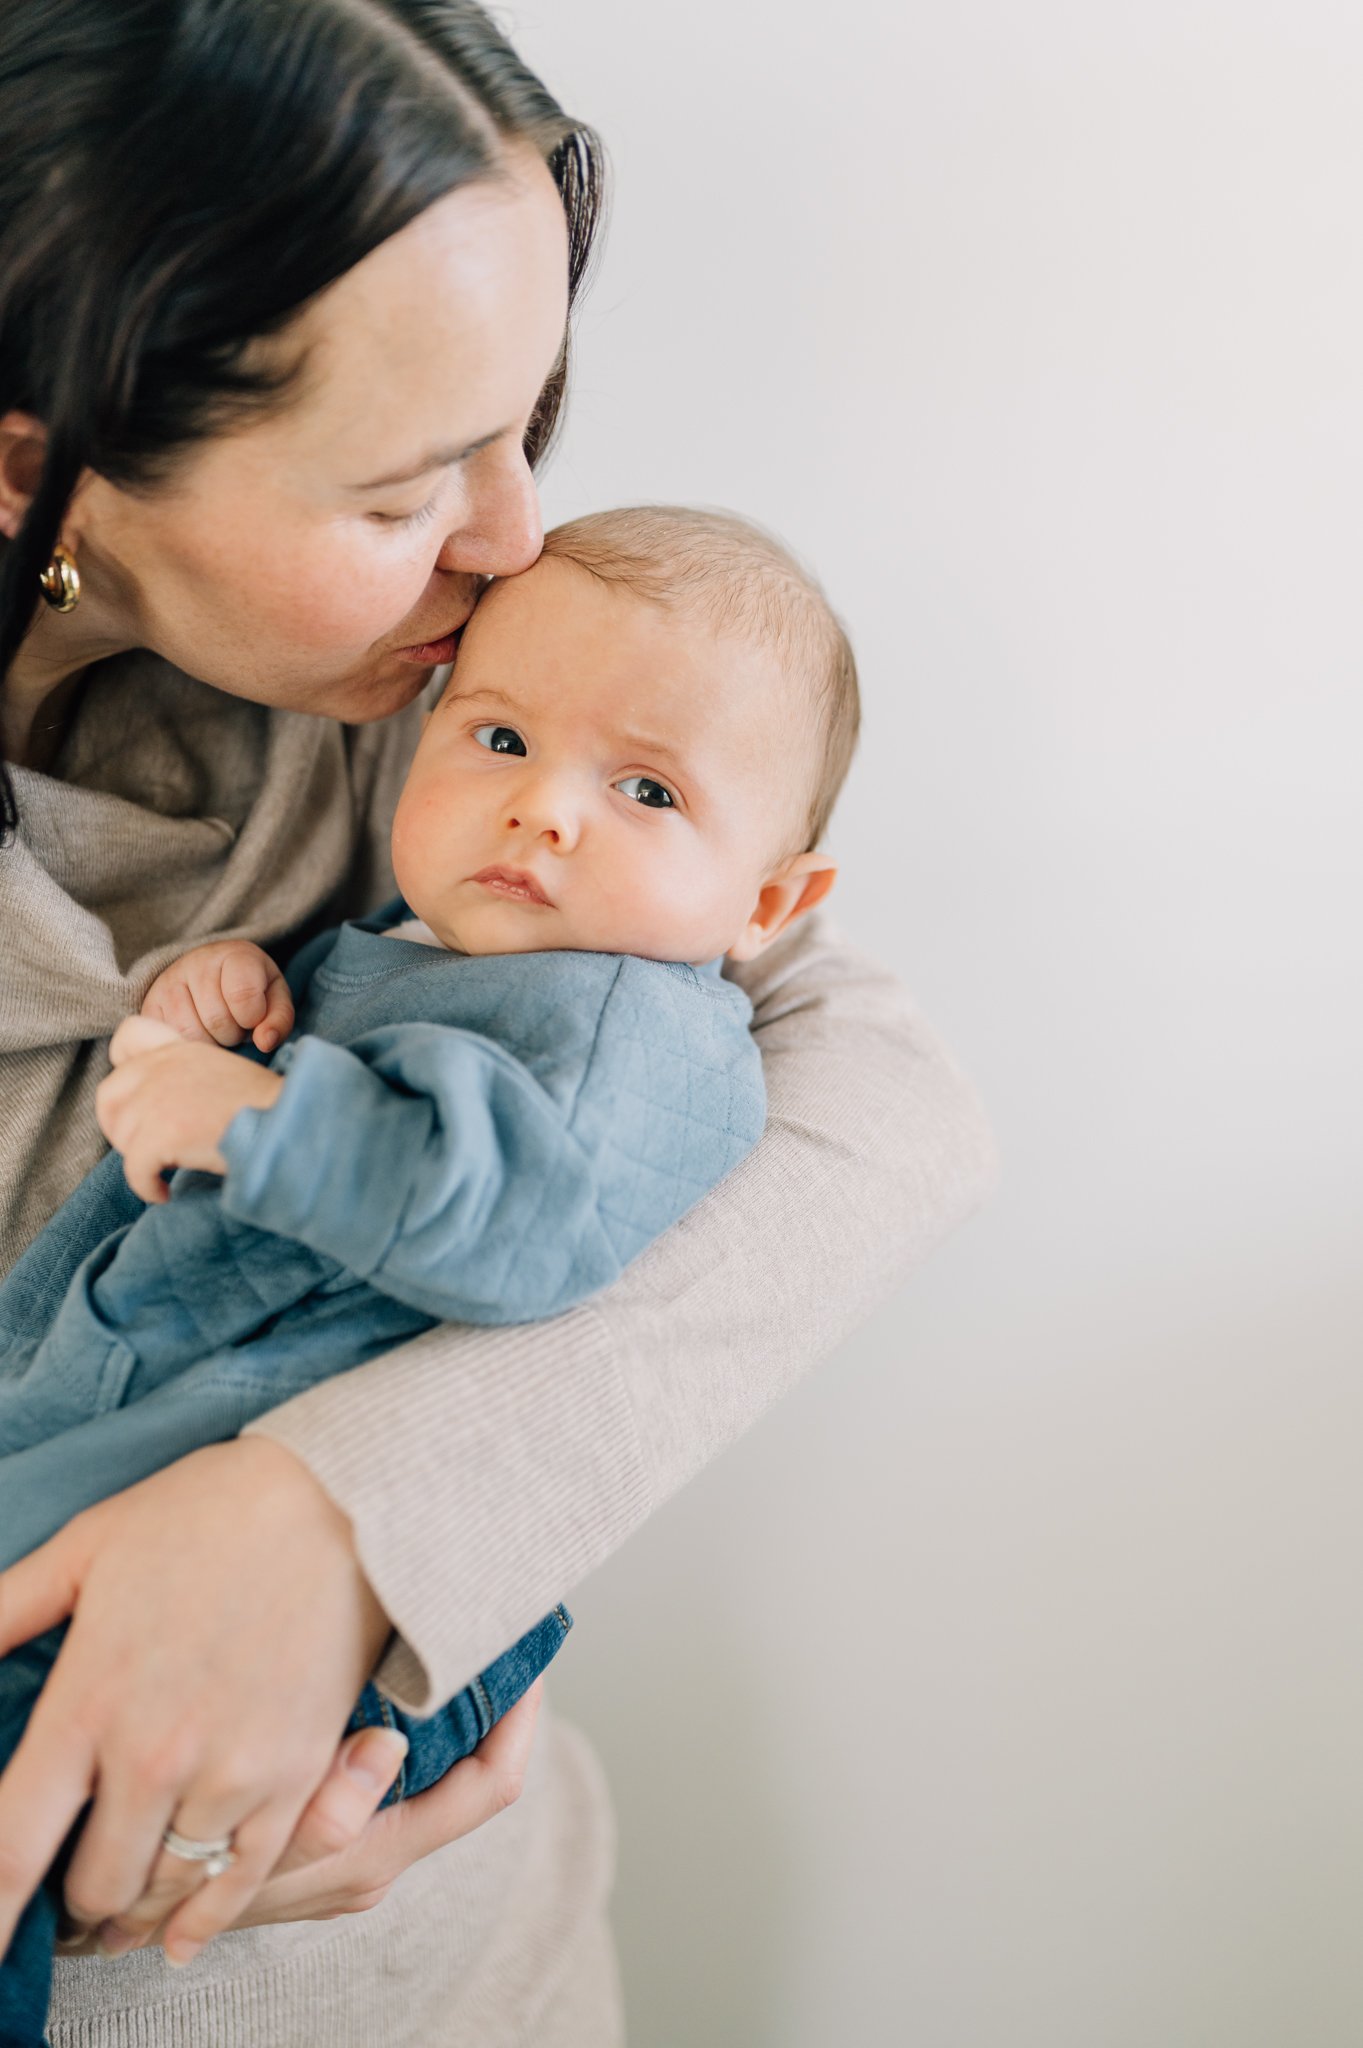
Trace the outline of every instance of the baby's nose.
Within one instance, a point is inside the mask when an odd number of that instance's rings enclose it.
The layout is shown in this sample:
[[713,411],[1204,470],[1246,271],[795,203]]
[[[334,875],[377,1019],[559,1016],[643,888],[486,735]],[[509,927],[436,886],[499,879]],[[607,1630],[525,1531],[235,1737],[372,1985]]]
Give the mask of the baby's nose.
[[532,793],[510,809],[507,829],[529,833],[561,852],[575,845],[580,832],[580,822],[574,807],[564,794],[546,790]]

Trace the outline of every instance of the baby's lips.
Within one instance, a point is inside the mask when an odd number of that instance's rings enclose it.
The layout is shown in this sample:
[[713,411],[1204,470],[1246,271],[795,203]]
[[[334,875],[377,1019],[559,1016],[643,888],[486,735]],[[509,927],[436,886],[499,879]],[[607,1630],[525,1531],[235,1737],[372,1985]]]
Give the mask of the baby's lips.
[[503,885],[509,894],[518,891],[530,891],[528,900],[535,901],[547,907],[554,907],[550,899],[534,876],[527,871],[498,864],[493,864],[469,878],[475,884]]

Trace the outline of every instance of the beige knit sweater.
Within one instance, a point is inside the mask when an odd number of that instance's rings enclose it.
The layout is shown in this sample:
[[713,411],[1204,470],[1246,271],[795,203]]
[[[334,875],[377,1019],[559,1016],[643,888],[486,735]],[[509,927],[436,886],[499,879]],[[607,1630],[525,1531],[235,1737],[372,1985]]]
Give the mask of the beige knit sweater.
[[[995,1172],[990,1135],[972,1091],[889,976],[810,920],[741,977],[754,1001],[770,1099],[769,1130],[751,1159],[592,1304],[545,1325],[494,1330],[447,1326],[287,1403],[250,1426],[296,1451],[352,1519],[363,1564],[396,1630],[375,1677],[408,1710],[433,1709],[530,1625],[880,1301],[985,1194]],[[140,653],[101,665],[80,703],[52,777],[19,771],[20,842],[0,854],[0,1270],[7,1266],[102,1150],[90,1107],[110,1033],[165,964],[189,943],[239,933],[267,944],[321,920],[371,907],[387,893],[386,824],[415,736],[415,714],[358,730],[229,698]],[[49,2025],[56,2048],[513,2048],[609,2048],[624,2037],[605,1911],[614,1859],[608,1797],[589,1745],[545,1709],[523,1797],[498,1819],[413,1866],[368,1914],[225,1934],[184,1971],[169,1971],[158,1948],[116,1960],[60,1958]]]

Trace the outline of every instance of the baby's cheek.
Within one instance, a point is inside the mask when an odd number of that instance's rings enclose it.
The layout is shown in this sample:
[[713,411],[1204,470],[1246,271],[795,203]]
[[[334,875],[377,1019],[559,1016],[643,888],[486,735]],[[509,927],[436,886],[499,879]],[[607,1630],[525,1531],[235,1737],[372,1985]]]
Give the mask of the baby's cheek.
[[642,948],[662,958],[694,959],[719,953],[732,941],[743,921],[735,908],[739,895],[733,876],[724,874],[721,863],[682,855],[667,864],[653,879],[643,908],[648,944]]
[[420,863],[422,807],[404,797],[400,798],[391,833],[390,848],[392,863],[399,887],[406,895],[408,882],[419,872]]

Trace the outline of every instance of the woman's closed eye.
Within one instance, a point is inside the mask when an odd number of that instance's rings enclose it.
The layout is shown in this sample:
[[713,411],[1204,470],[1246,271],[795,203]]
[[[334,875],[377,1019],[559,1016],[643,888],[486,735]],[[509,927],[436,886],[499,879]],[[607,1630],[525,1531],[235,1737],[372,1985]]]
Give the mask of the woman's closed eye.
[[659,809],[675,807],[676,801],[670,790],[656,779],[642,775],[632,775],[613,785],[623,794],[646,807]]
[[525,742],[519,733],[505,725],[487,724],[476,728],[473,735],[479,744],[494,752],[523,755],[527,753]]
[[397,514],[376,512],[369,515],[384,525],[396,528],[410,528],[426,524],[434,517],[439,501],[438,494],[427,501],[424,505],[409,513]]

